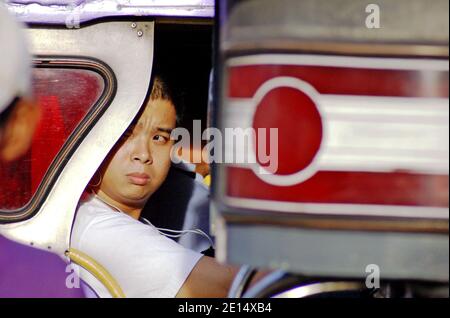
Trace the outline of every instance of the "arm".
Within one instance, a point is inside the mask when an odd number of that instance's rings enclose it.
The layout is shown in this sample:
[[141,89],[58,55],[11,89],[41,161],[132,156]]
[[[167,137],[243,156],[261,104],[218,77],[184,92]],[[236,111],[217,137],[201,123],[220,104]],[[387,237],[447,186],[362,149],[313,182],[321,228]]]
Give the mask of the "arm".
[[[226,298],[234,278],[239,271],[239,267],[228,265],[223,265],[219,263],[213,258],[204,256],[200,259],[180,289],[176,297],[181,298]],[[268,273],[266,272],[258,272],[252,280],[249,286],[253,285]]]

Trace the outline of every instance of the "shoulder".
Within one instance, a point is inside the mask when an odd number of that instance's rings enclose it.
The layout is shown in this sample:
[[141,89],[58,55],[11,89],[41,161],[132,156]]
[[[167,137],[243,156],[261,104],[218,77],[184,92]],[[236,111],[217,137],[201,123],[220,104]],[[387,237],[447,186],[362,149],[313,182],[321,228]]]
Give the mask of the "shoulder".
[[127,240],[137,236],[151,237],[155,237],[159,236],[158,231],[153,227],[148,226],[123,213],[117,211],[113,209],[97,199],[91,199],[80,204],[78,208],[72,233],[72,245],[76,248],[86,247],[93,244],[99,247],[103,244],[107,244],[109,247],[114,244],[120,245],[125,243]]
[[114,210],[102,203],[96,198],[90,198],[90,199],[79,203],[76,214],[73,227],[71,241],[73,247],[80,248],[82,241],[84,241],[86,236],[95,236],[100,228],[110,228],[124,222],[129,222],[126,217],[126,216]]
[[160,234],[156,228],[142,223],[125,214],[91,202],[90,204],[80,204],[72,236],[72,246],[82,251],[92,257],[106,268],[117,280],[128,297],[174,297],[196,263],[203,255],[186,249],[175,242]]

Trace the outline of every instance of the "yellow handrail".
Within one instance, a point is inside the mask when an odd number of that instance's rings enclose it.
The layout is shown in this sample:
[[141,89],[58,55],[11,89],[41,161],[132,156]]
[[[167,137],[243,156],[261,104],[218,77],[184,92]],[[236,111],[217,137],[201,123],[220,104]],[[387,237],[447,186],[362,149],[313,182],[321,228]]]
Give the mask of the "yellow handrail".
[[125,298],[125,295],[122,290],[120,286],[117,282],[112,276],[105,268],[92,258],[86,254],[73,248],[69,248],[69,249],[65,254],[71,261],[85,269],[89,272],[103,284],[107,289],[113,298]]

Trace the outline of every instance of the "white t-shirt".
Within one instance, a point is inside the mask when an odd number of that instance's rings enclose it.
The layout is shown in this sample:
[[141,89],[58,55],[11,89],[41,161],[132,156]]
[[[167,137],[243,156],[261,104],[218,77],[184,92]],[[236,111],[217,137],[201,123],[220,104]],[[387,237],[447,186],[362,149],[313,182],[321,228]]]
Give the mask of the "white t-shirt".
[[[85,253],[101,264],[117,281],[121,287],[126,297],[141,297],[168,298],[175,297],[192,270],[203,255],[183,247],[177,243],[159,233],[154,226],[144,224],[123,213],[117,211],[96,197],[93,197],[79,205],[72,233],[71,242],[72,247]],[[108,291],[95,277],[85,270],[78,268],[81,279],[95,291],[99,297],[111,297]]]

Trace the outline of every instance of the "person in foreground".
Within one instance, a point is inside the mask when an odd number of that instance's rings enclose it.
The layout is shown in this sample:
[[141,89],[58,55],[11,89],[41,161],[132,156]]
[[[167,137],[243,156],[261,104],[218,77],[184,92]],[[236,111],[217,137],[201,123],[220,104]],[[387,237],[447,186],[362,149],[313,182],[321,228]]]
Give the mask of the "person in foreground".
[[[171,132],[177,125],[177,109],[167,86],[160,77],[155,77],[149,99],[135,120],[109,154],[91,181],[90,186],[92,193],[90,197],[79,204],[73,229],[71,243],[73,247],[89,255],[105,267],[120,285],[126,297],[226,297],[238,268],[220,264],[214,259],[188,249],[160,234],[156,227],[140,222],[140,214],[147,201],[165,180],[171,165],[170,152],[174,142],[170,137]],[[102,284],[85,270],[80,269],[80,276],[95,292],[99,297],[111,297]],[[262,273],[257,273],[252,284],[261,278]]]
[[[0,2],[0,51],[2,55],[0,62],[0,162],[13,162],[26,153],[30,146],[35,128],[39,118],[39,108],[33,101],[31,94],[31,61],[27,51],[25,41],[22,30],[15,20],[9,14],[6,8]],[[0,231],[0,298],[30,297],[83,297],[84,295],[81,289],[67,287],[66,282],[67,276],[66,265],[57,255],[13,242],[2,236]]]

